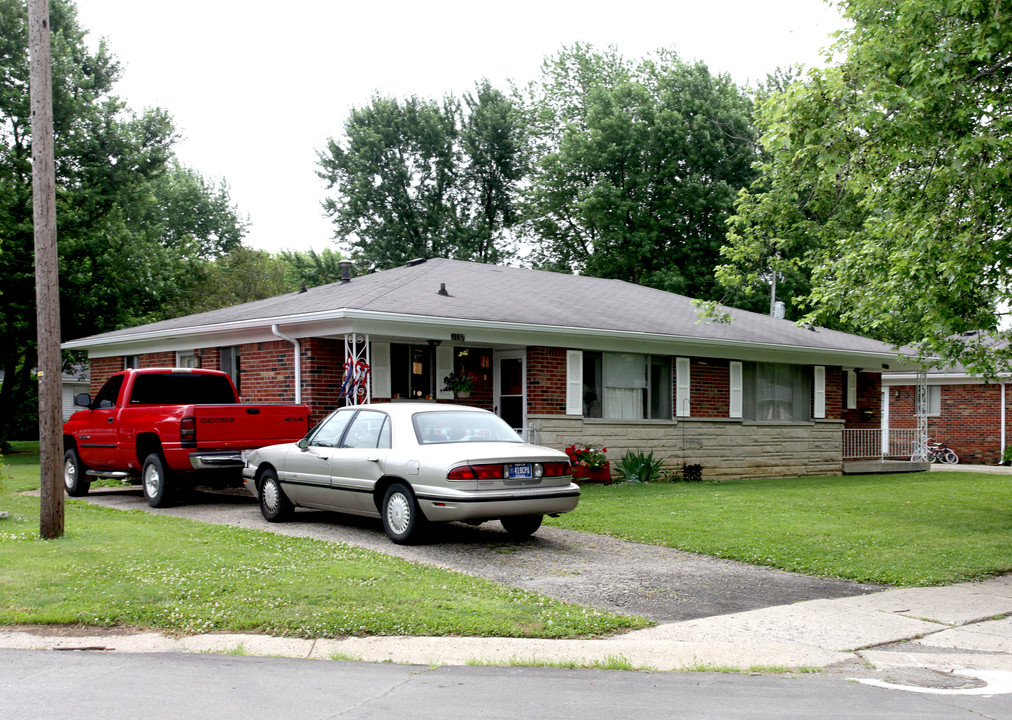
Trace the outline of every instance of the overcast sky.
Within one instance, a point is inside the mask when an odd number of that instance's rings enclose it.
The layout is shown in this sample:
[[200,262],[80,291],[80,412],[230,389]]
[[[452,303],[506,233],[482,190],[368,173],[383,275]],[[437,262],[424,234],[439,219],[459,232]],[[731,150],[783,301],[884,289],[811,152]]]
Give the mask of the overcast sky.
[[171,113],[183,138],[176,151],[182,162],[209,177],[227,180],[233,200],[252,222],[246,244],[271,251],[332,247],[332,230],[319,205],[326,192],[316,173],[316,155],[330,136],[339,136],[349,108],[368,104],[373,94],[436,98],[468,91],[484,76],[503,89],[509,79],[521,85],[537,78],[543,58],[574,42],[588,42],[601,49],[614,44],[625,57],[638,58],[660,47],[674,47],[683,59],[704,61],[713,72],[728,72],[740,84],[762,79],[777,67],[793,63],[820,64],[819,50],[831,42],[829,34],[844,25],[836,10],[821,0],[514,0],[510,3],[388,0],[355,3],[314,0],[263,3],[232,0],[178,0],[153,3],[130,0],[77,0],[80,21],[93,38],[105,37],[125,70],[116,92],[136,111],[158,105]]

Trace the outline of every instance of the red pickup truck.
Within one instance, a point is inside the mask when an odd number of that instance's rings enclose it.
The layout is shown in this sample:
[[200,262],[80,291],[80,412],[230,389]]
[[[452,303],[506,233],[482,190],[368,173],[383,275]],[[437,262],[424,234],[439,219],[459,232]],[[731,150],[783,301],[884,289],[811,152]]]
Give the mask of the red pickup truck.
[[75,404],[87,409],[75,412],[64,425],[64,477],[67,494],[78,497],[87,493],[93,478],[139,478],[148,504],[156,508],[168,505],[178,489],[199,484],[241,485],[245,451],[269,445],[298,440],[309,431],[309,408],[304,405],[239,405],[234,385],[226,372],[184,368],[127,369],[110,377],[93,400],[87,393],[75,396]]

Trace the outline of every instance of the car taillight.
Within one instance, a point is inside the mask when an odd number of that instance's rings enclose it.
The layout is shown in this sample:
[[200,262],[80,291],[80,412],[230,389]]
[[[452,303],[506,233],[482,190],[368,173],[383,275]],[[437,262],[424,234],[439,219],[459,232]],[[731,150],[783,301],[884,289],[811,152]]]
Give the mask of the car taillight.
[[446,477],[451,480],[471,480],[502,479],[504,476],[503,464],[480,464],[478,465],[463,465],[451,469]]
[[194,417],[183,417],[181,422],[180,435],[181,447],[195,448],[197,444],[196,441],[196,421]]
[[544,470],[543,475],[546,477],[557,477],[569,474],[570,470],[570,464],[567,462],[547,462],[542,463]]

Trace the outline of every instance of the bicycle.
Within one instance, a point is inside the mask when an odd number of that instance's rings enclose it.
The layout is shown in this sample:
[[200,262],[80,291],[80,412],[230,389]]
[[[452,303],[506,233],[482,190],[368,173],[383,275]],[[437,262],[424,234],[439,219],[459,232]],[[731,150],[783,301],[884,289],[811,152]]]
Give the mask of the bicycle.
[[957,454],[943,443],[933,443],[927,442],[922,446],[916,447],[911,456],[911,462],[916,462],[927,461],[931,463],[939,462],[945,464],[959,464],[959,459]]

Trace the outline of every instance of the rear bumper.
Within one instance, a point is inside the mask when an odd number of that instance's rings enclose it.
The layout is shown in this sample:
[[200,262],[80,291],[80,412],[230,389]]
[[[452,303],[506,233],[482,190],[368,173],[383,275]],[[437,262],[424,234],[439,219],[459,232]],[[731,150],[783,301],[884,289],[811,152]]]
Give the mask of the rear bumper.
[[416,498],[420,508],[427,519],[434,522],[487,520],[520,515],[551,515],[569,512],[577,508],[580,492],[579,486],[572,483],[568,486],[546,490],[506,492],[462,492],[446,494],[430,489],[416,488]]
[[189,454],[189,458],[190,464],[193,470],[211,470],[234,469],[242,469],[245,463],[241,453],[234,451],[217,451],[213,452],[195,452]]

